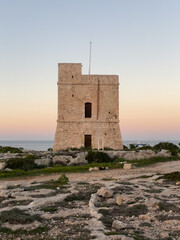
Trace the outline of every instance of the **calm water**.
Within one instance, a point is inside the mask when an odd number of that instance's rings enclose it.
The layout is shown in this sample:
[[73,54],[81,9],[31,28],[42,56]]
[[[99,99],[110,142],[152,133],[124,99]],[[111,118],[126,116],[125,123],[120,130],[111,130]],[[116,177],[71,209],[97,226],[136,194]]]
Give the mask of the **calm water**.
[[[34,150],[45,151],[49,148],[52,148],[53,146],[53,141],[0,141],[0,146],[5,146],[20,147],[24,148],[26,150]],[[162,141],[162,140],[155,141],[151,141],[141,140],[142,141],[136,140],[129,140],[127,141],[123,141],[123,144],[127,146],[132,143],[135,144],[142,144],[142,143],[151,145],[152,146]],[[179,141],[175,141],[167,140],[167,142],[171,142],[178,145],[179,142],[180,144],[180,139]],[[164,140],[163,140],[164,142],[166,141]]]

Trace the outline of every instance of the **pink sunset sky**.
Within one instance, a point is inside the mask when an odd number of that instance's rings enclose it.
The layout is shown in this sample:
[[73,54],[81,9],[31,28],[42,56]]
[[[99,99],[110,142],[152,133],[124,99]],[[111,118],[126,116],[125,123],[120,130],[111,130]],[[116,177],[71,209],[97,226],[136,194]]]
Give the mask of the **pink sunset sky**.
[[116,0],[112,1],[104,0],[95,1],[71,0],[67,1],[63,0],[45,1],[47,0],[29,1],[18,0],[10,1],[0,0],[0,29],[1,33],[0,44],[0,140],[53,140],[55,132],[57,115],[57,62],[79,62],[83,64],[83,74],[88,74],[89,42],[92,41],[92,74],[119,74],[120,89],[119,94],[119,111],[121,132],[123,140],[180,140],[180,29],[180,0],[153,0],[149,1],[137,0]]

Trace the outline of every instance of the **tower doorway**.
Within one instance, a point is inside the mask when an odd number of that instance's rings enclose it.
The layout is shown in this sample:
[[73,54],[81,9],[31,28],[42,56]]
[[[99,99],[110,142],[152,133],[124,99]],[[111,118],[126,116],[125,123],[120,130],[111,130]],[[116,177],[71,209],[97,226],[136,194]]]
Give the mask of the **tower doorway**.
[[87,147],[91,147],[91,135],[85,135],[84,142],[84,146]]

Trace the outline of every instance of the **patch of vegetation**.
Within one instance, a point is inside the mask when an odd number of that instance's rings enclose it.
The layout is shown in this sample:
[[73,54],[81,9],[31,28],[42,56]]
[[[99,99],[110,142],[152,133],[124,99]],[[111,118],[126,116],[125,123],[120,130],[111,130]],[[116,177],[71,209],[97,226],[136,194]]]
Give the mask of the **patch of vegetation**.
[[89,185],[89,183],[87,182],[78,182],[77,185]]
[[160,193],[164,190],[162,189],[158,189],[153,188],[149,189],[145,190],[147,189],[143,190],[148,193]]
[[137,204],[135,205],[134,205],[131,207],[125,209],[125,215],[130,217],[133,216],[139,216],[141,214],[146,214],[148,211],[147,206],[143,204]]
[[180,208],[174,204],[166,202],[167,201],[161,201],[163,202],[159,202],[158,205],[160,211],[164,211],[163,210],[167,212],[171,210],[177,213],[179,212],[180,214]]
[[52,153],[53,149],[54,148],[48,148],[47,151],[51,151]]
[[166,142],[160,142],[160,143],[155,145],[153,148],[154,150],[159,151],[163,150],[163,149],[167,150],[174,156],[176,156],[179,151],[180,153],[180,150],[178,146],[172,143]]
[[0,153],[9,153],[7,152],[14,153],[22,153],[22,148],[18,148],[6,146],[4,147],[0,146]]
[[[13,235],[13,237],[16,235],[16,236],[29,235],[40,234],[44,232],[48,231],[49,228],[46,226],[47,227],[41,226],[40,226],[36,228],[31,230],[18,230],[14,231],[8,228],[2,227],[0,227],[0,232],[3,233],[8,234],[9,236],[9,234]],[[13,238],[11,238],[13,239],[15,238]]]
[[104,178],[101,180],[106,181],[114,181],[118,179],[113,178]]
[[59,209],[57,207],[53,206],[46,206],[44,207],[43,207],[39,210],[46,212],[53,213],[57,211]]
[[123,149],[124,151],[128,151],[129,150],[127,146],[125,145],[123,145]]
[[73,147],[75,148],[69,148],[66,150],[64,151],[70,151],[68,150],[72,151],[76,151],[80,152],[85,151],[89,151],[93,149],[90,147],[85,147],[77,148]]
[[75,193],[70,195],[66,197],[64,201],[69,202],[76,201],[80,201],[89,200],[90,197],[89,194],[81,192],[77,193]]
[[11,224],[28,224],[34,222],[35,220],[39,220],[40,221],[41,219],[39,215],[38,214],[34,215],[31,215],[19,209],[15,208],[9,211],[4,211],[0,213],[0,222],[2,223],[9,222]]
[[68,184],[69,180],[67,176],[64,174],[62,174],[58,179],[57,181],[54,181],[61,185],[65,185]]
[[141,227],[152,227],[152,225],[148,222],[144,222],[139,225]]
[[88,171],[90,167],[107,167],[110,169],[118,168],[122,168],[122,164],[121,166],[118,162],[110,162],[108,163],[93,163],[85,165],[77,166],[54,166],[49,168],[34,169],[26,171],[25,170],[15,169],[9,172],[3,171],[5,172],[0,172],[0,179],[7,178],[21,177],[28,176],[36,176],[42,174],[46,174],[46,175],[54,173],[64,173],[75,172],[73,173],[80,172],[86,172]]
[[99,163],[108,162],[112,162],[112,159],[108,156],[109,155],[103,152],[95,151],[88,151],[88,156],[87,154],[86,160],[88,160],[88,163],[93,163],[91,162],[95,163],[95,162]]
[[58,187],[58,190],[66,190],[67,188],[68,187],[64,185],[67,185],[69,180],[68,177],[66,177],[63,173],[58,180],[54,180],[52,179],[48,181],[43,183],[44,184],[35,185],[27,187],[24,187],[24,191],[33,191],[39,189],[48,189],[57,190]]
[[104,234],[107,236],[116,235],[118,235],[121,233],[115,231],[111,231]]
[[[153,164],[155,164],[161,162],[166,162],[179,160],[180,159],[176,156],[166,157],[162,157],[158,156],[160,157],[152,157],[147,159],[133,160],[129,160],[128,163],[135,164],[136,164],[136,167],[142,167],[147,166]],[[118,160],[121,161],[121,159]]]
[[[133,193],[134,191],[135,190],[131,187],[126,185],[128,185],[130,184],[124,184],[119,186],[114,187],[113,190],[114,194],[121,193],[121,194],[124,193],[128,194],[129,193]],[[126,186],[122,186],[124,185],[125,185]]]
[[99,209],[99,213],[103,215],[104,216],[108,216],[109,214],[109,210],[107,209]]
[[179,220],[180,222],[180,216],[179,215],[177,216],[178,215],[172,216],[166,215],[160,214],[162,215],[156,215],[155,217],[160,221],[174,220]]
[[174,172],[165,174],[162,176],[157,179],[165,179],[171,181],[180,181],[180,172],[178,171]]
[[6,202],[2,204],[1,203],[1,207],[6,207],[19,206],[19,205],[24,206],[28,205],[33,201],[31,200],[23,200],[15,201],[17,200],[12,200],[7,202]]
[[36,165],[34,160],[36,159],[36,156],[32,155],[29,155],[24,158],[15,158],[9,159],[7,162],[7,166],[5,167],[12,169],[18,169],[26,171],[37,168],[37,165]]
[[143,175],[136,178],[146,178],[144,179],[149,178],[150,178],[154,176],[155,175]]
[[112,219],[110,216],[103,216],[99,219],[107,228],[111,228],[113,220]]

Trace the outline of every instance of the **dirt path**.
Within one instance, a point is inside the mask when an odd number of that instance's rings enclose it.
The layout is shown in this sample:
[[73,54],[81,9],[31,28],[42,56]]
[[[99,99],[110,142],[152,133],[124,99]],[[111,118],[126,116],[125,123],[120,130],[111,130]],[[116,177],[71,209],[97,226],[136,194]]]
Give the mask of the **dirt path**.
[[[161,174],[167,173],[175,171],[180,171],[180,159],[179,161],[175,161],[155,164],[148,167],[131,169],[132,170],[117,169],[102,171],[97,171],[82,173],[68,173],[66,174],[68,177],[70,181],[95,181],[100,180],[104,178],[114,178],[127,179],[133,177],[135,177],[141,175],[152,174],[156,173]],[[11,183],[12,185],[12,182],[17,184],[22,183],[25,181],[27,182],[38,181],[47,181],[51,179],[56,179],[60,176],[60,172],[59,174],[46,175],[27,177],[18,179],[2,180],[0,181],[5,183],[6,184]]]

